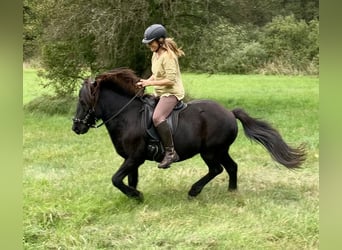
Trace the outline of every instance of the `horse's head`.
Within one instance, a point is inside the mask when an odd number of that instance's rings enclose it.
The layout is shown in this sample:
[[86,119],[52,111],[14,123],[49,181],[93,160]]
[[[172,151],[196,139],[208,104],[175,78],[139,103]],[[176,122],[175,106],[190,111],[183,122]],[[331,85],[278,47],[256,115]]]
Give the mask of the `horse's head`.
[[95,96],[93,95],[93,91],[95,82],[93,82],[89,79],[86,79],[83,83],[82,87],[79,91],[79,99],[77,105],[75,117],[73,119],[73,123],[72,130],[77,134],[83,134],[87,132],[88,132],[89,128],[94,127],[95,127],[96,121],[97,120],[95,114]]
[[135,97],[143,95],[145,89],[141,89],[135,84],[140,80],[131,69],[125,68],[118,68],[102,74],[96,77],[94,81],[88,79],[84,80],[83,85],[79,92],[79,98],[76,113],[73,119],[73,124],[72,129],[75,133],[79,134],[83,134],[87,132],[90,128],[95,126],[97,119],[95,115],[95,106],[99,97],[100,93],[100,89],[110,89],[122,95],[123,95],[135,98]]

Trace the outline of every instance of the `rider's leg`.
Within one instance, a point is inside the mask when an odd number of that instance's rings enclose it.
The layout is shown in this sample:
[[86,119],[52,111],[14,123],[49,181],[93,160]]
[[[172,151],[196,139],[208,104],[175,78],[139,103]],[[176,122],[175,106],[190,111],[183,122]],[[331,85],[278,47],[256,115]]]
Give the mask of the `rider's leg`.
[[171,130],[166,120],[166,119],[170,114],[178,101],[176,97],[171,95],[167,97],[161,97],[155,109],[153,116],[153,122],[156,128],[165,149],[165,155],[163,159],[158,166],[160,168],[169,168],[171,163],[179,160],[179,156],[174,149],[174,145]]

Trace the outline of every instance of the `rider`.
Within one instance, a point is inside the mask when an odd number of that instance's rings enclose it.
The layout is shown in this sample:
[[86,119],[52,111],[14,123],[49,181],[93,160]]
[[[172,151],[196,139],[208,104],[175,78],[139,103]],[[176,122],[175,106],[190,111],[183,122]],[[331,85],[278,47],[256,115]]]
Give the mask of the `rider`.
[[153,121],[165,149],[165,155],[163,160],[159,163],[158,168],[169,168],[171,163],[178,161],[179,157],[174,148],[174,145],[171,130],[166,120],[178,102],[184,98],[184,88],[182,83],[180,70],[178,61],[178,57],[183,56],[184,52],[180,49],[172,38],[168,38],[165,27],[160,24],[153,24],[146,29],[142,43],[147,44],[153,53],[151,63],[152,61],[152,75],[147,79],[141,79],[137,84],[142,87],[149,86],[154,86],[154,92],[157,97],[160,97],[159,101],[153,113]]

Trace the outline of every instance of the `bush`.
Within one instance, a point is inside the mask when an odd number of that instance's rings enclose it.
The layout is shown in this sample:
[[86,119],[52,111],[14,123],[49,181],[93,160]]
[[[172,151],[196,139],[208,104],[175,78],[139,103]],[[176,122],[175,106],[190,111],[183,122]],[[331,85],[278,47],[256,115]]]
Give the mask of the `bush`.
[[256,40],[258,32],[254,26],[239,26],[223,23],[217,26],[212,27],[205,31],[203,31],[203,35],[197,43],[197,47],[190,50],[191,61],[189,65],[191,71],[217,72],[232,73],[250,73],[252,72],[266,61],[267,55],[261,44]]
[[55,114],[64,115],[72,115],[75,111],[76,104],[77,100],[76,98],[69,95],[64,97],[51,96],[47,95],[43,95],[33,100],[24,106],[24,110],[33,113],[42,113],[50,115],[57,115]]
[[232,51],[229,57],[226,59],[224,64],[220,65],[219,71],[237,73],[241,74],[254,72],[256,69],[266,61],[267,56],[266,52],[259,42],[253,41],[249,43],[242,43],[239,47]]
[[[265,49],[269,57],[268,61],[261,70],[267,71],[271,68],[280,68],[277,70],[283,73],[287,72],[290,74],[298,72],[304,73],[317,72],[318,70],[318,60],[317,60],[319,51],[318,46],[318,21],[316,20],[307,23],[303,20],[296,20],[294,15],[284,17],[280,16],[275,18],[263,28],[260,38],[261,43]],[[274,74],[274,69],[270,71]],[[317,67],[317,69],[313,69],[312,67]]]
[[319,24],[318,20],[313,20],[307,23],[303,20],[298,20],[292,15],[288,16],[277,16],[271,22],[260,28],[256,26],[250,25],[238,26],[221,21],[219,25],[215,24],[202,30],[201,34],[190,48],[185,48],[187,56],[183,62],[185,68],[191,71],[218,72],[238,74],[254,73],[275,74],[318,74],[318,61],[319,55],[318,34]]
[[88,58],[91,57],[91,52],[89,48],[85,48],[84,43],[80,43],[84,46],[69,43],[67,42],[56,42],[54,43],[47,43],[42,50],[42,65],[46,70],[42,70],[38,71],[38,76],[44,78],[44,87],[48,86],[52,87],[57,96],[60,97],[71,95],[76,91],[80,81],[90,74],[87,65]]

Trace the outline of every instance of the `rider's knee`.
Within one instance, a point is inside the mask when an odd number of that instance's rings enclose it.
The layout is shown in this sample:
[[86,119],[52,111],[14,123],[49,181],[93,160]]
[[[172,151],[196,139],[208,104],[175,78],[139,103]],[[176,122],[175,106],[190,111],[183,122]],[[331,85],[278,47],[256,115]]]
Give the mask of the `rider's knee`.
[[152,119],[154,126],[158,126],[159,124],[165,120],[165,118],[157,116],[153,116]]

